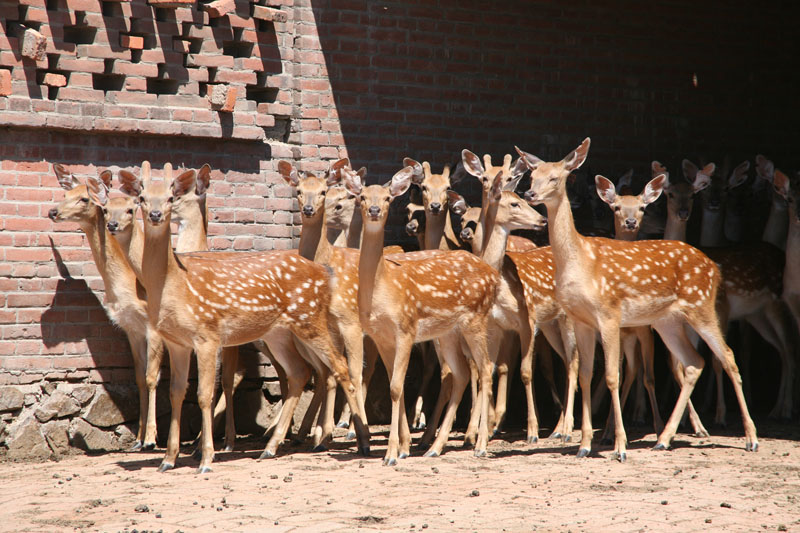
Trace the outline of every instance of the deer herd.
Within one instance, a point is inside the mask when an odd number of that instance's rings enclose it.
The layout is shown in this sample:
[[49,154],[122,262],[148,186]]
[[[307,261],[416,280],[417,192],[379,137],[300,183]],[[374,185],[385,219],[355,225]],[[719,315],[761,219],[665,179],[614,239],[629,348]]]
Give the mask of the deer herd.
[[[749,413],[739,369],[724,335],[731,321],[748,322],[779,355],[782,367],[773,417],[792,417],[796,332],[800,323],[800,174],[790,179],[763,156],[756,157],[757,182],[769,183],[774,191],[762,240],[753,244],[730,244],[743,230],[732,198],[748,179],[749,162],[742,163],[727,177],[712,163],[701,168],[684,159],[682,179],[672,179],[664,166],[654,160],[651,179],[639,195],[630,195],[630,172],[615,185],[603,176],[595,176],[596,195],[614,211],[614,239],[579,234],[567,188],[588,156],[589,138],[560,161],[546,162],[518,148],[498,166],[466,149],[452,176],[449,167],[434,175],[429,164],[406,158],[401,169],[385,185],[366,185],[366,169],[354,170],[347,158],[334,162],[324,177],[299,171],[286,161],[278,162],[279,175],[296,190],[303,228],[298,249],[255,252],[208,251],[206,195],[212,169],[174,171],[168,163],[159,180],[145,161],[138,173],[118,171],[120,197],[110,197],[112,171],[79,179],[59,164],[53,168],[66,197],[48,213],[52,220],[76,222],[86,237],[105,287],[107,316],[128,335],[141,402],[135,448],[153,449],[156,442],[156,388],[165,351],[169,358],[171,419],[161,472],[174,468],[179,453],[181,408],[187,388],[192,351],[197,361],[197,398],[203,419],[197,447],[200,474],[212,469],[214,426],[225,410],[225,450],[232,450],[235,438],[232,395],[240,379],[238,346],[253,342],[270,358],[279,374],[283,401],[261,458],[274,456],[289,431],[301,393],[314,374],[314,396],[296,438],[313,433],[314,449],[324,449],[333,437],[335,393],[341,387],[347,403],[342,419],[361,454],[369,455],[370,437],[365,404],[367,387],[379,356],[388,373],[391,420],[384,464],[392,465],[412,452],[404,386],[414,344],[421,343],[424,389],[439,362],[441,385],[436,407],[422,411],[422,396],[416,399],[413,426],[426,426],[420,442],[429,457],[441,454],[447,444],[462,396],[470,382],[473,402],[464,441],[485,456],[490,437],[500,429],[507,409],[509,374],[519,368],[527,402],[527,442],[537,442],[540,431],[533,387],[534,362],[538,356],[560,416],[551,436],[569,440],[573,430],[574,395],[581,388],[581,438],[578,457],[591,453],[593,416],[607,387],[612,401],[605,436],[613,441],[613,456],[624,462],[627,453],[622,411],[639,377],[649,401],[659,449],[668,449],[687,408],[694,433],[708,435],[690,399],[705,362],[698,352],[700,339],[710,348],[717,385],[716,423],[726,422],[722,372],[730,377],[742,417],[746,451],[758,450],[757,432]],[[662,338],[679,394],[666,424],[661,418],[655,390],[653,330]],[[420,251],[406,253],[398,246],[385,246],[384,236],[391,205],[413,187],[417,203],[408,203],[406,232],[418,240]],[[666,192],[667,216],[663,240],[637,240],[648,207]],[[471,207],[451,186],[469,176],[477,178],[482,190],[481,207]],[[687,244],[687,227],[696,195],[703,198],[699,249]],[[596,343],[600,342],[605,361],[605,388],[591,391]],[[553,350],[565,364],[566,382],[560,397],[547,356]],[[541,247],[510,231],[546,228],[550,245]],[[218,366],[224,395],[213,406]],[[520,196],[514,192],[529,173],[529,188]],[[174,248],[170,222],[179,223]],[[643,401],[633,416],[643,420]]]

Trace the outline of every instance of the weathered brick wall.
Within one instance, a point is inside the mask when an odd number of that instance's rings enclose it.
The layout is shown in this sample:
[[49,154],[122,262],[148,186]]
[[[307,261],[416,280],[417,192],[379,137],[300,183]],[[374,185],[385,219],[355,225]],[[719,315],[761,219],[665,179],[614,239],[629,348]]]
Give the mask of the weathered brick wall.
[[124,337],[109,325],[102,309],[102,285],[82,234],[71,224],[52,224],[44,215],[63,194],[50,170],[56,161],[81,174],[112,166],[137,170],[145,158],[158,170],[167,162],[194,168],[208,161],[214,170],[210,199],[213,249],[268,249],[292,246],[299,230],[289,188],[276,176],[276,160],[293,159],[305,170],[323,170],[330,160],[349,155],[356,166],[368,165],[370,182],[387,180],[405,155],[431,162],[435,169],[456,161],[462,148],[501,157],[517,144],[545,158],[561,157],[587,135],[593,138],[590,169],[612,175],[633,166],[643,176],[652,158],[674,166],[683,157],[747,159],[762,151],[786,169],[798,167],[793,144],[799,109],[793,103],[797,79],[796,7],[788,3],[755,6],[743,1],[714,6],[681,0],[661,4],[530,2],[312,0],[200,1],[178,9],[153,7],[145,0],[0,0],[0,349],[0,385],[19,387],[28,395],[0,408],[0,440],[4,425],[28,415],[54,391],[40,383],[131,384],[130,358]]

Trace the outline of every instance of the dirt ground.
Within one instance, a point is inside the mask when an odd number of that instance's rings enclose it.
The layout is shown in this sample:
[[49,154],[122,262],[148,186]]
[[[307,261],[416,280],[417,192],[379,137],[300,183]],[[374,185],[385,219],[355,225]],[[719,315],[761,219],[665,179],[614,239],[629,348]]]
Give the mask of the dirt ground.
[[372,458],[357,457],[351,444],[338,435],[330,452],[308,453],[306,447],[285,446],[279,458],[257,461],[264,442],[257,438],[239,439],[235,453],[217,453],[212,474],[195,475],[196,460],[181,454],[177,469],[163,475],[156,472],[163,451],[77,455],[46,463],[0,463],[0,531],[234,531],[616,531],[800,531],[800,428],[796,423],[779,425],[762,422],[759,426],[760,451],[746,454],[741,430],[715,431],[710,438],[701,439],[679,434],[670,452],[651,451],[656,435],[629,427],[629,459],[624,465],[610,459],[609,447],[595,444],[595,453],[587,459],[575,459],[577,431],[571,444],[545,439],[534,445],[526,444],[520,432],[490,441],[490,457],[478,459],[460,446],[461,435],[455,435],[442,458],[422,458],[418,452],[395,467],[381,466],[387,435],[385,427],[373,427]]

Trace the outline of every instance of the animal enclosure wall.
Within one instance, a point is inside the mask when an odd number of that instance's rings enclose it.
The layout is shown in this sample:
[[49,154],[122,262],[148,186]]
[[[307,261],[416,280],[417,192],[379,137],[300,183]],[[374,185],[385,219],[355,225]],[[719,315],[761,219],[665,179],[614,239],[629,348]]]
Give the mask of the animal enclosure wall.
[[[719,160],[727,154],[736,162],[764,153],[783,168],[796,169],[797,81],[797,12],[793,4],[735,2],[717,6],[687,1],[663,3],[520,2],[305,0],[201,1],[175,9],[147,0],[1,0],[0,5],[0,287],[0,442],[15,453],[60,453],[68,441],[133,420],[125,391],[112,396],[121,415],[99,421],[87,413],[113,386],[133,389],[130,353],[123,335],[109,324],[102,309],[103,288],[84,237],[72,224],[53,224],[45,215],[63,195],[51,170],[54,162],[82,175],[113,166],[137,171],[146,158],[159,170],[166,163],[195,168],[208,161],[214,169],[210,194],[212,249],[260,250],[292,247],[300,229],[291,190],[276,175],[277,160],[290,160],[304,170],[324,170],[330,161],[348,155],[356,166],[367,165],[370,182],[386,182],[405,156],[430,161],[435,171],[456,161],[463,147],[498,158],[518,145],[543,158],[560,158],[587,136],[591,136],[590,170],[614,176],[633,166],[639,179],[648,174],[649,162],[655,158],[676,169],[681,158]],[[123,431],[115,436],[96,446],[118,445]]]

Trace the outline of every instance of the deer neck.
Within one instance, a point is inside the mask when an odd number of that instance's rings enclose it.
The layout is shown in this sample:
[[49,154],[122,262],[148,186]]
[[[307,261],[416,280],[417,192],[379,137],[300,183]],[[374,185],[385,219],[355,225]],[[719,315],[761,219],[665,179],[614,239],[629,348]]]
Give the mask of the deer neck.
[[298,251],[299,255],[307,259],[327,266],[330,262],[333,251],[333,247],[327,238],[323,238],[323,234],[327,234],[327,215],[322,208],[320,214],[312,220],[307,218],[303,218],[302,231]]
[[620,225],[615,224],[615,239],[623,241],[636,241],[638,237],[639,229],[632,231],[627,231],[623,229]]
[[346,233],[346,246],[349,248],[360,249],[362,242],[362,233],[363,221],[360,209],[356,208]]
[[181,219],[178,229],[178,236],[176,242],[175,251],[179,253],[208,250],[207,227],[207,220],[204,199],[198,206],[198,210],[192,210],[191,214],[186,218]]
[[[500,271],[503,263],[508,239],[510,233],[508,229],[498,224],[491,224],[488,230],[490,232],[485,247],[479,254],[483,261],[497,270]],[[473,244],[478,241],[477,236],[473,241]]]
[[177,268],[172,248],[171,241],[170,222],[167,220],[157,228],[145,223],[144,234],[145,247],[149,251],[142,257],[142,275],[141,282],[147,292],[148,302],[148,309],[151,314],[151,321],[153,314],[157,315],[161,305],[163,289],[169,277],[169,270]]
[[570,203],[564,190],[558,198],[545,203],[548,214],[548,232],[555,265],[556,276],[560,278],[569,273],[580,275],[587,270],[584,266],[586,262],[586,252],[584,248],[584,240],[576,230]]
[[114,237],[124,254],[137,277],[141,279],[142,273],[141,269],[144,246],[144,239],[143,230],[135,219],[131,224],[130,228],[124,232],[116,234]]
[[438,215],[432,215],[426,209],[425,249],[448,249],[444,238],[445,234],[445,229],[449,220],[447,211],[442,212]]
[[787,245],[787,229],[790,225],[789,220],[788,204],[777,194],[773,193],[773,197],[770,205],[770,209],[767,221],[762,236],[762,240],[770,243],[784,250]]
[[82,223],[81,227],[86,235],[95,263],[103,281],[109,303],[117,302],[122,296],[121,292],[125,289],[135,286],[135,276],[127,259],[119,243],[108,232],[100,209],[98,206],[94,219],[86,223]]
[[704,209],[701,226],[700,247],[717,247],[727,244],[724,234],[724,210],[720,209],[715,211]]
[[384,230],[383,226],[369,230],[365,225],[363,233],[361,252],[359,258],[359,269],[358,300],[359,314],[362,324],[368,322],[372,311],[373,296],[375,288],[384,275],[383,253],[384,239]]
[[682,220],[675,216],[668,215],[663,240],[673,240],[685,242],[686,238],[688,220]]

